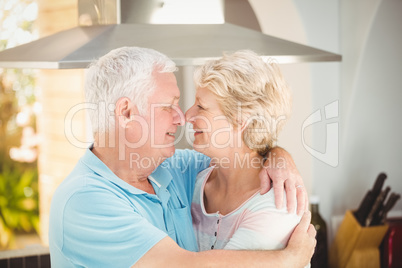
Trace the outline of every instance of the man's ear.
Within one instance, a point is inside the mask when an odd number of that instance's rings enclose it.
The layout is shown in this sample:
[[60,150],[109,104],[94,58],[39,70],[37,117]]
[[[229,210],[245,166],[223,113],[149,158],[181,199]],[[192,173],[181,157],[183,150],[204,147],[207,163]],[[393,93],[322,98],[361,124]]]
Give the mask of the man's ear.
[[139,114],[138,109],[136,105],[133,105],[132,101],[128,98],[126,97],[122,97],[116,102],[116,106],[115,111],[116,120],[122,127],[126,127],[127,124],[133,120],[135,116]]

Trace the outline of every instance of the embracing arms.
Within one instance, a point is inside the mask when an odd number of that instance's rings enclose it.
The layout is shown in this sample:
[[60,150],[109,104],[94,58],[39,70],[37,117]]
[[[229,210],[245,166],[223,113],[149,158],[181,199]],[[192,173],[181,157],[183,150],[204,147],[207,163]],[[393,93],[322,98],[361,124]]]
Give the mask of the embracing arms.
[[172,267],[250,267],[258,266],[271,267],[303,267],[308,264],[314,251],[316,242],[315,237],[316,232],[314,228],[310,223],[311,217],[310,212],[305,212],[300,223],[295,229],[286,248],[282,250],[270,251],[252,251],[214,250],[199,252],[190,252],[181,248],[170,238],[166,237],[159,242],[146,253],[133,267],[160,267],[164,266],[168,263]]

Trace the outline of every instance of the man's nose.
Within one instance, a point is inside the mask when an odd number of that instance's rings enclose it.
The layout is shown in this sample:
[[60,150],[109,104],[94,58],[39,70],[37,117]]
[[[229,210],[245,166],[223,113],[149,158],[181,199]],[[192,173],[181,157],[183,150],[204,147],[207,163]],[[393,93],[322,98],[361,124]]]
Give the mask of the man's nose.
[[176,115],[175,115],[174,119],[174,123],[179,125],[182,126],[185,124],[185,116],[180,107],[179,106],[175,106]]

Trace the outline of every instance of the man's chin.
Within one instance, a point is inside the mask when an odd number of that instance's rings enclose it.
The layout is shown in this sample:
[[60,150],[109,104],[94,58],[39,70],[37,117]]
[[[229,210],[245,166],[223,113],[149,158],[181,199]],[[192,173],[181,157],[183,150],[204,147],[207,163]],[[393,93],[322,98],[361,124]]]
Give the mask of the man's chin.
[[163,149],[163,154],[162,154],[165,159],[173,156],[175,152],[175,147],[173,146],[166,148]]

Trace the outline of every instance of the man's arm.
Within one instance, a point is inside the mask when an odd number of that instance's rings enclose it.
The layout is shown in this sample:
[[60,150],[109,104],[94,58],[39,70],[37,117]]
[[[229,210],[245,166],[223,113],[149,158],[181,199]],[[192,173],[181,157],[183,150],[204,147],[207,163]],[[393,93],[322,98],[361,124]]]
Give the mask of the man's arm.
[[289,241],[288,246],[284,250],[270,251],[248,251],[226,250],[212,250],[200,252],[190,252],[180,248],[173,240],[168,237],[164,238],[147,252],[133,267],[159,267],[168,265],[174,267],[250,267],[259,266],[280,268],[281,267],[303,267],[308,264],[312,256],[316,242],[315,237],[316,232],[314,228],[310,223],[311,217],[311,213],[307,212],[303,215],[301,222],[295,229]]
[[299,173],[291,156],[287,151],[279,147],[273,147],[268,154],[262,170],[259,175],[261,182],[261,194],[268,192],[271,187],[271,181],[273,182],[273,186],[275,190],[275,204],[278,209],[282,209],[283,193],[284,188],[286,192],[287,204],[288,211],[294,211],[296,204],[296,198],[297,200],[297,214],[301,216],[304,211],[308,210],[308,197],[305,189],[303,180]]
[[150,214],[147,219],[141,214],[146,214],[146,210],[153,210],[163,214],[161,205],[151,202],[148,207],[141,207],[143,199],[138,198],[138,203],[132,199],[133,203],[116,187],[107,189],[99,185],[88,186],[76,191],[66,199],[62,193],[54,197],[52,203],[49,234],[50,238],[50,247],[52,262],[52,267],[69,267],[75,264],[84,267],[128,267],[138,260],[150,249],[167,236],[166,232],[152,225],[149,220]]

